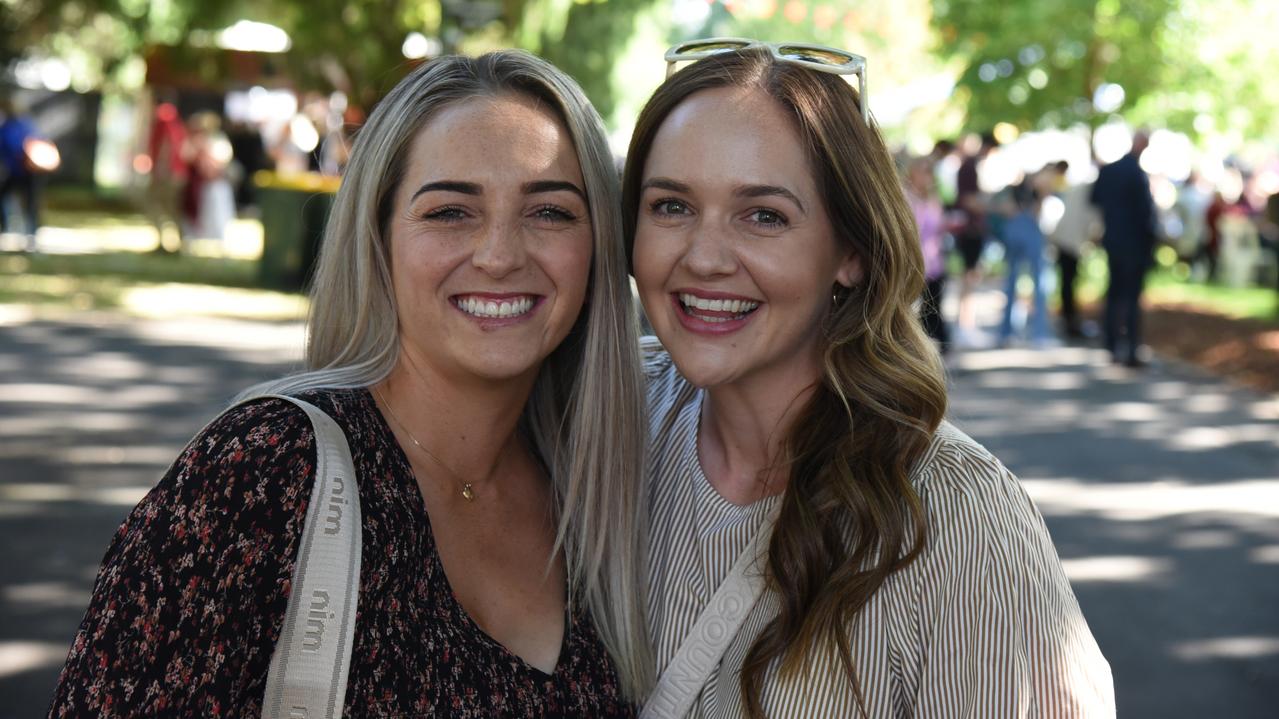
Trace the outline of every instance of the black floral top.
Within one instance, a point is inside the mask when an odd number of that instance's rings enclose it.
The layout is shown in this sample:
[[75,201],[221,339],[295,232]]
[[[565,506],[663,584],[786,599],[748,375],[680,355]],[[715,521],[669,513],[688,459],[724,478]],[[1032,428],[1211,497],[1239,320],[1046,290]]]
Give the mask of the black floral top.
[[[266,399],[228,411],[199,433],[117,532],[102,564],[88,611],[76,635],[50,707],[50,717],[259,717],[271,655],[285,615],[295,557],[310,493],[315,455],[314,435],[306,415],[287,401]],[[423,501],[407,460],[367,390],[306,392],[301,397],[329,413],[344,430],[353,453],[362,505],[362,551],[359,600],[344,717],[632,717],[635,710],[620,698],[618,680],[587,612],[578,609],[569,617],[558,666],[550,676],[532,667],[481,631],[452,595],[439,558]]]

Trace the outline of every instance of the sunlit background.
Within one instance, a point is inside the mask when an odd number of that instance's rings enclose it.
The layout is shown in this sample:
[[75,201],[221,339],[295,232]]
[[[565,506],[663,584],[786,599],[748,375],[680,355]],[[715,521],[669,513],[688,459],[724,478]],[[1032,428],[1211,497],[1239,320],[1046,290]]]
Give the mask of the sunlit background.
[[[42,714],[110,534],[194,432],[241,387],[296,368],[302,345],[303,286],[351,138],[377,102],[410,68],[441,54],[521,46],[550,60],[578,79],[605,120],[616,155],[624,155],[637,112],[665,75],[664,48],[695,37],[730,36],[830,44],[868,57],[870,110],[898,158],[925,155],[943,138],[969,149],[978,133],[991,133],[1001,145],[982,165],[981,188],[992,194],[1059,159],[1070,162],[1067,184],[1088,183],[1102,164],[1124,155],[1137,128],[1151,130],[1151,147],[1143,157],[1166,236],[1148,292],[1154,368],[1142,375],[1112,365],[1093,340],[1042,351],[981,346],[948,357],[954,420],[1018,473],[1045,516],[1086,615],[1114,669],[1121,717],[1276,717],[1279,691],[1279,253],[1266,244],[1265,202],[1279,191],[1279,2],[1264,0],[510,0],[0,0],[0,90],[59,150],[62,166],[41,180],[43,218],[37,232],[17,221],[0,239],[0,548],[0,718]],[[155,221],[146,212],[157,166],[153,125],[165,106],[207,139],[235,201],[215,230]],[[1222,221],[1220,266],[1210,275],[1198,258],[1194,195],[1214,192],[1233,209]],[[985,255],[990,279],[978,294],[979,321],[988,328],[1002,309],[1000,247]],[[1093,318],[1105,289],[1105,261],[1095,251],[1081,262],[1081,298]],[[952,191],[959,156],[939,162],[939,185]],[[1049,197],[1042,220],[1050,228],[1064,212],[1060,198]],[[955,316],[954,282],[943,309]]]

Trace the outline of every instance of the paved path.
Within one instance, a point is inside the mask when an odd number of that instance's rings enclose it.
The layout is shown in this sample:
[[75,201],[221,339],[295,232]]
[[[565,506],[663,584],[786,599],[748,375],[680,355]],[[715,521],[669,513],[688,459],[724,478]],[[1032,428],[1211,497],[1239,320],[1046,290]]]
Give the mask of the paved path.
[[1114,671],[1120,717],[1258,719],[1279,717],[1279,453],[1279,399],[1233,389],[1190,368],[1164,364],[1141,374],[1110,365],[1107,353],[1078,347],[1039,352],[1012,350],[968,353],[957,362],[952,389],[952,420],[998,455],[1023,481],[1043,512],[1089,624]]
[[[1039,353],[1014,350],[965,353],[954,365],[952,411],[955,422],[990,448],[1022,477],[1046,516],[1090,624],[1114,668],[1122,717],[1275,717],[1279,699],[1279,400],[1239,391],[1178,366],[1162,366],[1140,375],[1109,367],[1094,351],[1067,348]],[[290,369],[301,351],[299,326],[206,319],[145,321],[106,316],[40,321],[0,306],[0,543],[8,557],[0,565],[0,718],[41,716],[76,625],[85,607],[96,567],[116,526],[192,435],[240,388]]]

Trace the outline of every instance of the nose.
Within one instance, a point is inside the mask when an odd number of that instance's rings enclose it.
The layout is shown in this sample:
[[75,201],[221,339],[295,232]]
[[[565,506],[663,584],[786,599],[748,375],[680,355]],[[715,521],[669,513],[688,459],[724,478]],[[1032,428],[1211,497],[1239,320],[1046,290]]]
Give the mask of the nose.
[[494,278],[502,278],[524,267],[526,257],[525,236],[519,227],[502,222],[490,222],[478,235],[471,262],[474,267]]
[[732,274],[737,269],[737,258],[733,251],[731,236],[726,230],[710,225],[700,224],[691,230],[688,236],[686,251],[682,260],[686,268],[696,276],[703,277],[712,277]]

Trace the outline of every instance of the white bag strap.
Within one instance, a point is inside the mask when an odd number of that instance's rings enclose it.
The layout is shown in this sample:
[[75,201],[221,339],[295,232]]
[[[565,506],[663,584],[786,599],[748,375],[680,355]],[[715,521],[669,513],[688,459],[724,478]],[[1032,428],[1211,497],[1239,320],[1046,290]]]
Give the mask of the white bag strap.
[[686,716],[761,595],[765,585],[765,576],[762,569],[780,505],[780,501],[769,513],[751,541],[738,556],[728,575],[711,598],[663,673],[641,712],[640,719],[681,719]]
[[262,712],[263,719],[338,719],[342,715],[353,643],[361,561],[361,515],[355,471],[349,447],[342,429],[321,409],[295,398],[279,395],[266,395],[289,401],[306,412],[315,430],[317,453],[315,476],[292,577],[292,588],[282,629],[271,659]]

